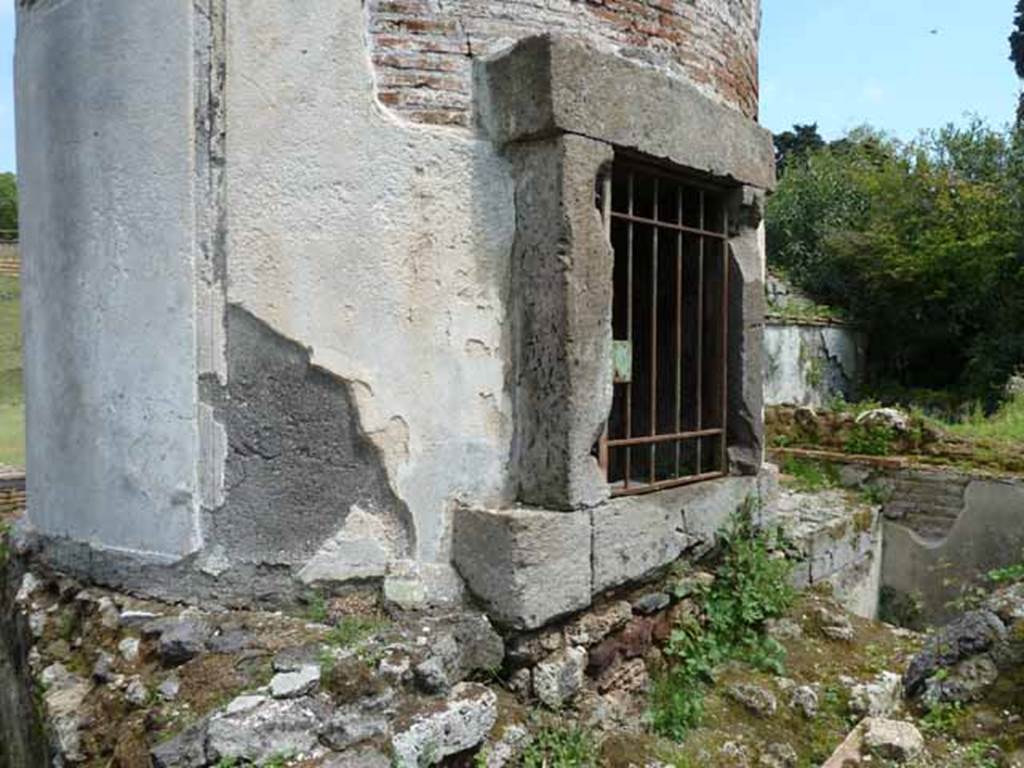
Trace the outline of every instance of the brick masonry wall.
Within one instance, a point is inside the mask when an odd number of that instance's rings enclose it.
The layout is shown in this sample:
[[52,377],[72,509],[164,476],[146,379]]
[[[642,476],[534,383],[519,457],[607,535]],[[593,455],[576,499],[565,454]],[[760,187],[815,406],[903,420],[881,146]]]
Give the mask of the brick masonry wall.
[[472,59],[503,49],[519,38],[545,32],[571,33],[615,46],[624,54],[671,70],[690,81],[707,94],[756,120],[758,112],[758,41],[760,25],[760,0],[367,0],[369,39],[380,101],[406,118],[421,123],[467,126],[472,122]]

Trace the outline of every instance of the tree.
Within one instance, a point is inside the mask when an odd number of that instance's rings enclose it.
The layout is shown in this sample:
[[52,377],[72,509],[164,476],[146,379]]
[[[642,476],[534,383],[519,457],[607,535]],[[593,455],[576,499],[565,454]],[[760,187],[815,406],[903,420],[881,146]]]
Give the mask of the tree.
[[869,362],[877,384],[954,390],[965,396],[990,399],[1024,358],[1024,259],[1020,258],[1024,220],[1024,143],[1018,133],[999,133],[976,121],[965,127],[947,127],[906,145],[869,129],[860,129],[833,145],[810,151],[784,175],[767,208],[769,263],[818,300],[844,309],[870,333]]
[[[1019,78],[1024,79],[1024,0],[1018,0],[1015,11],[1014,30],[1011,34],[1009,39],[1011,51],[1010,59],[1014,64],[1016,72]],[[1024,126],[1024,92],[1019,98],[1017,121],[1019,125]]]
[[14,173],[0,173],[0,240],[17,239],[18,223],[18,202],[16,177]]
[[1024,79],[1024,0],[1018,0],[1015,11],[1014,26],[1014,30],[1011,34],[1009,40],[1011,48],[1010,60],[1014,63],[1016,72],[1019,78]]
[[787,131],[773,136],[777,169],[780,177],[789,164],[811,151],[819,149],[826,145],[818,130],[818,125],[814,124],[795,124],[792,131]]

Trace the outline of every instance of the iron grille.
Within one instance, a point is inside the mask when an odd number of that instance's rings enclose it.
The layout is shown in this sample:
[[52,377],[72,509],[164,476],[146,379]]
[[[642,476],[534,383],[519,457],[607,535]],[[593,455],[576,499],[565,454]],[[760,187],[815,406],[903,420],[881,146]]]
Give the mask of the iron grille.
[[728,356],[728,224],[724,190],[703,186],[653,166],[617,158],[611,173],[599,182],[597,199],[614,252],[614,289],[613,322],[615,383],[612,411],[596,451],[614,495],[638,494],[719,477],[727,473],[726,435]]

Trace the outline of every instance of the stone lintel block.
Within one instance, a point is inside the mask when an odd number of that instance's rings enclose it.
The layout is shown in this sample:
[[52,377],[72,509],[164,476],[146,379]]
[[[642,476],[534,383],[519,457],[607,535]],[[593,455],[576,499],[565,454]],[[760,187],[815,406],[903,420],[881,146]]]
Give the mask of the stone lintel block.
[[592,510],[593,522],[593,589],[595,594],[626,583],[640,579],[677,559],[695,540],[684,532],[681,507],[662,493],[649,496],[619,498]]
[[489,615],[496,623],[518,630],[535,629],[558,617],[587,607],[591,601],[591,517],[589,512],[564,512],[522,508],[499,510],[463,509],[455,512],[453,536],[453,558],[470,591],[483,603]]
[[547,35],[525,38],[512,47],[476,65],[481,121],[495,142],[505,144],[570,132],[670,161],[679,165],[763,189],[773,189],[776,183],[772,134],[740,113],[705,96],[692,84],[654,68],[563,35]]

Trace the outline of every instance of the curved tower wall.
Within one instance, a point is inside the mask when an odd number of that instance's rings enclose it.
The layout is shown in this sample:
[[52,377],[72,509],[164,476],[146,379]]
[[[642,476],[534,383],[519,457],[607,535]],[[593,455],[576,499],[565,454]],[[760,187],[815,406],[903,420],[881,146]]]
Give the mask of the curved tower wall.
[[[316,583],[386,579],[409,594],[451,596],[462,588],[450,560],[460,509],[508,509],[522,501],[519,317],[516,244],[523,241],[521,163],[506,140],[487,127],[485,62],[527,37],[552,32],[592,49],[605,74],[624,62],[622,92],[640,97],[649,76],[700,108],[683,110],[713,121],[722,115],[755,138],[738,153],[767,169],[772,161],[756,124],[758,0],[606,0],[602,2],[498,0],[247,0],[242,6],[222,0],[41,0],[18,7],[17,90],[23,245],[31,532],[54,560],[99,578],[169,595],[233,594],[244,602]],[[697,170],[730,175],[737,185],[769,186],[767,170],[747,179],[731,158]],[[594,227],[597,218],[586,193],[583,223]],[[595,156],[611,158],[615,140]]]

